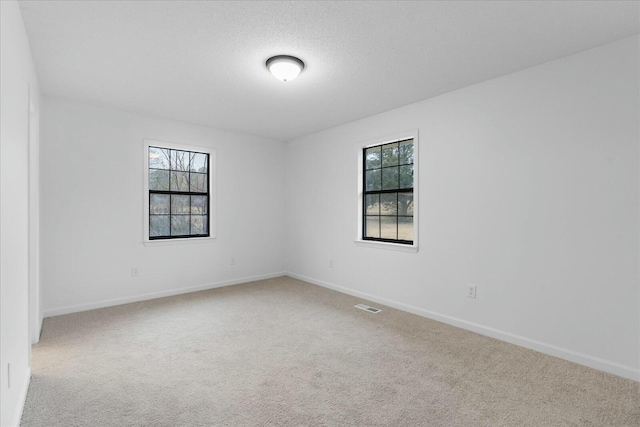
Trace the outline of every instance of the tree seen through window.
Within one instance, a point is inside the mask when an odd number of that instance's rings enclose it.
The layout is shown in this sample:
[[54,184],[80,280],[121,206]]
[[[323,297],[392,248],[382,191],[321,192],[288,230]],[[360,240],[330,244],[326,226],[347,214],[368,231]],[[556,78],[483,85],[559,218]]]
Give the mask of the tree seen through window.
[[364,190],[363,205],[363,239],[408,244],[413,244],[413,212],[414,208],[413,187],[414,157],[414,142],[412,138],[380,145],[364,148],[363,186]]
[[209,154],[205,153],[150,146],[148,150],[149,174],[149,239],[161,239],[195,237],[209,237]]

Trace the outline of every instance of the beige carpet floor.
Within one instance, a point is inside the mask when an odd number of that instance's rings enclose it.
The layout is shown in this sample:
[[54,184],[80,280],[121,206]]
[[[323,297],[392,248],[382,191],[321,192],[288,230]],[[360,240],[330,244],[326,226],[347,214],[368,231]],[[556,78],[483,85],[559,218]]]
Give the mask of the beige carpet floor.
[[41,342],[33,348],[33,375],[21,426],[486,426],[640,426],[640,391],[638,383],[370,302],[384,311],[375,315],[352,307],[363,300],[284,277],[206,291],[45,319]]

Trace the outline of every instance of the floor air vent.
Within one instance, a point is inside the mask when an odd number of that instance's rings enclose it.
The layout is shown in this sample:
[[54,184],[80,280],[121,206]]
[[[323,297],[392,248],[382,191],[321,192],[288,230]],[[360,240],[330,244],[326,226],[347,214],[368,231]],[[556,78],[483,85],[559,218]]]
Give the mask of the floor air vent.
[[353,307],[357,308],[373,313],[377,313],[381,311],[380,309],[373,307],[368,306],[363,304],[358,304]]

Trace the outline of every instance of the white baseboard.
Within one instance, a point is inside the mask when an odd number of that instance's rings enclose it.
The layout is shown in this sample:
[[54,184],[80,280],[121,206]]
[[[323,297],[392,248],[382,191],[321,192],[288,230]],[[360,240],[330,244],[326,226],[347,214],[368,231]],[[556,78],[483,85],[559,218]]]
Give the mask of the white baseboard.
[[20,424],[25,405],[31,378],[31,369],[29,366],[26,371],[26,379],[23,383],[23,386],[19,396],[18,402],[19,406],[17,410],[12,424],[10,425],[13,426],[18,427]]
[[101,301],[70,306],[48,309],[43,312],[43,317],[50,317],[102,308],[136,302],[200,291],[260,280],[269,279],[286,275],[285,271],[246,277],[224,281],[189,287],[168,290],[138,295]]
[[424,317],[464,329],[504,341],[513,344],[573,362],[636,381],[640,381],[640,369],[638,369],[584,354],[560,347],[471,322],[450,316],[430,311],[406,304],[325,282],[291,272],[287,272],[287,276],[343,293],[361,298]]

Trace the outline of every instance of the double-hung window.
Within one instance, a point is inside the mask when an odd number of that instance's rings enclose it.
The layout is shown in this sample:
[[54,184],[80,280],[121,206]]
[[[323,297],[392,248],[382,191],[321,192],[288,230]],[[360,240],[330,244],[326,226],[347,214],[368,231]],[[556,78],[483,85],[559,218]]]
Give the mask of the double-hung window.
[[360,221],[359,242],[374,242],[399,245],[417,250],[417,207],[416,174],[417,133],[403,137],[360,147],[361,153],[360,199]]
[[212,237],[212,211],[211,207],[213,182],[211,178],[214,153],[212,149],[182,146],[151,141],[145,141],[146,161],[146,208],[145,240],[150,241],[168,239],[204,238]]

